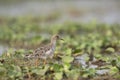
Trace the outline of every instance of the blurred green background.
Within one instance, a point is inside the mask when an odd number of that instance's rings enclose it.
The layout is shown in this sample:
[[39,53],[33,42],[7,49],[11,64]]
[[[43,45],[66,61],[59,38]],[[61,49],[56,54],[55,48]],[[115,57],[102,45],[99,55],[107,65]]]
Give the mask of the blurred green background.
[[[1,80],[16,80],[16,79],[20,80],[28,78],[28,80],[30,75],[32,80],[42,80],[40,79],[49,80],[59,80],[63,79],[68,80],[104,80],[102,79],[111,80],[109,79],[120,80],[119,74],[120,70],[120,56],[119,58],[120,52],[120,15],[119,17],[120,11],[120,1],[118,0],[80,0],[23,0],[0,0],[0,53],[1,54],[0,61],[0,74],[2,74],[0,77]],[[48,43],[50,38],[53,34],[57,34],[58,33],[64,38],[65,42],[58,42],[58,44],[55,52],[55,56],[52,62],[48,61],[48,64],[39,66],[40,67],[31,66],[23,59],[24,55],[25,55],[41,45]],[[92,66],[97,64],[97,68]],[[74,63],[74,60],[77,61],[77,64]],[[81,60],[75,60],[76,58]]]
[[[47,32],[51,29],[52,29],[51,27],[55,26],[53,29],[57,32],[54,32],[55,33],[60,33],[55,29],[58,29],[58,26],[71,22],[74,23],[85,23],[94,22],[95,24],[97,23],[114,24],[118,24],[120,21],[120,15],[119,17],[120,11],[120,1],[118,0],[112,1],[107,1],[101,0],[103,1],[91,0],[93,1],[85,0],[86,1],[80,0],[76,1],[68,0],[63,1],[57,0],[59,1],[49,0],[51,1],[45,0],[24,0],[10,0],[12,1],[7,0],[5,1],[1,0],[0,3],[0,34],[1,32],[0,37],[1,41],[0,42],[3,43],[3,42],[8,44],[13,39],[21,40],[21,42],[23,42],[22,39],[24,37],[29,37],[37,35],[43,35],[42,37],[44,37],[44,34],[47,35],[45,34],[53,35],[53,32],[53,31],[50,31],[50,33]],[[1,44],[0,49],[0,55],[4,50],[4,49],[6,50],[8,46]],[[49,27],[43,30],[42,30],[44,27]],[[65,27],[67,27],[66,25]],[[89,27],[91,27],[90,25]]]

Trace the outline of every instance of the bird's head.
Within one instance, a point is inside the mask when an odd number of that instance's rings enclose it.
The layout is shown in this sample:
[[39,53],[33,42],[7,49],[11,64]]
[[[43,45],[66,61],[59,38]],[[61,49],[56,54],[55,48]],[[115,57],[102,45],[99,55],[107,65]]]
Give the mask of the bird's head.
[[52,36],[51,41],[58,40],[63,40],[60,35],[56,34]]

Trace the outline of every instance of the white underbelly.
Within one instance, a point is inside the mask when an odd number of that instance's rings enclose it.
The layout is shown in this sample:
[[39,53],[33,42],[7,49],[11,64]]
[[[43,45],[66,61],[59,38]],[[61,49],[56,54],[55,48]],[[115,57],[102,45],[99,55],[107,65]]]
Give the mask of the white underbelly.
[[51,49],[45,53],[47,54],[45,55],[49,55],[53,53],[52,49]]

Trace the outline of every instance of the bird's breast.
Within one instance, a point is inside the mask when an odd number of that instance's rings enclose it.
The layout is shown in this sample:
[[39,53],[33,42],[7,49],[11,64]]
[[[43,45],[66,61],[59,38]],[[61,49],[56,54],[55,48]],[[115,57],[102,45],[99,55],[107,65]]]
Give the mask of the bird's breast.
[[55,49],[55,47],[53,47],[47,51],[46,52],[47,55],[53,54]]
[[53,52],[51,48],[50,50],[46,51],[46,55],[48,55],[52,53]]

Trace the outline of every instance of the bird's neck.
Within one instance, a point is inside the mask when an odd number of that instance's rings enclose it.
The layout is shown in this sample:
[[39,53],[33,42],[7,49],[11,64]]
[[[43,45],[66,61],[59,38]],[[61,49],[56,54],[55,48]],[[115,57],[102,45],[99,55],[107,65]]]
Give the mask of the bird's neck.
[[56,40],[51,40],[51,44],[53,45],[56,45]]
[[55,50],[56,44],[56,40],[51,40],[52,49],[53,47]]

